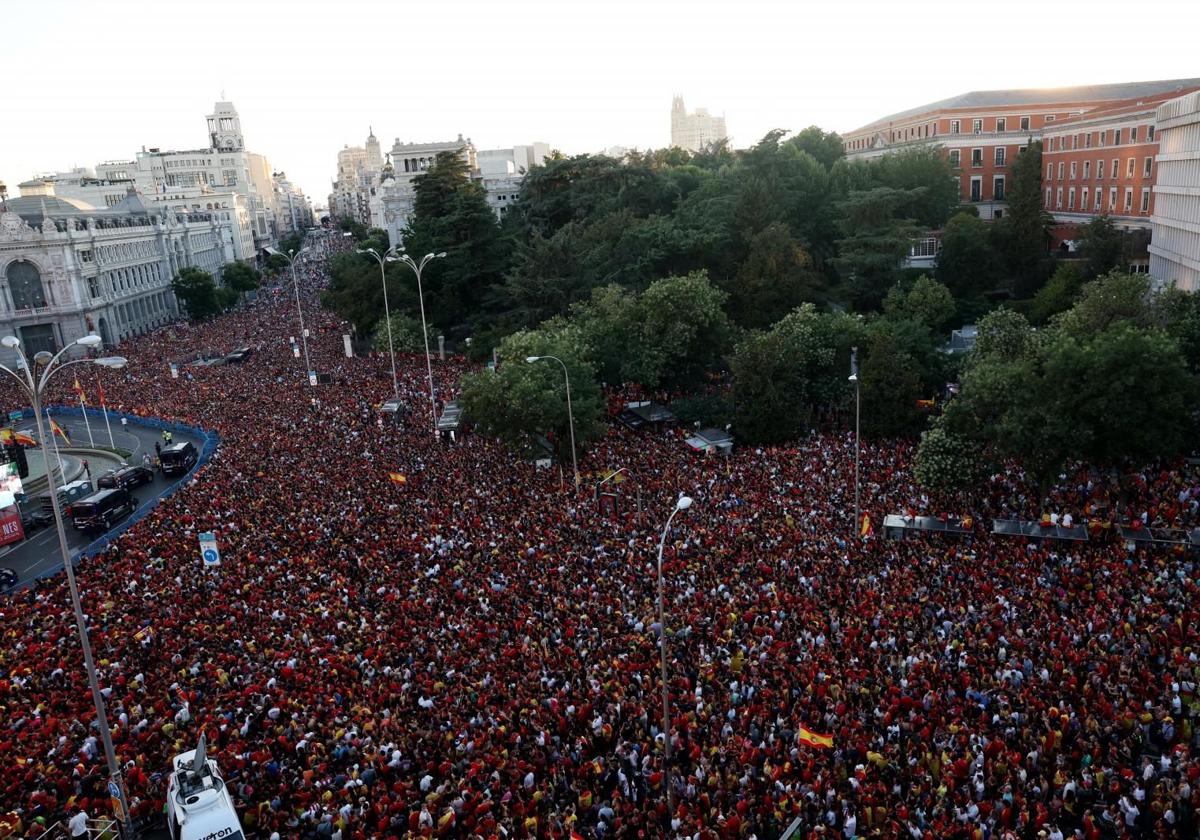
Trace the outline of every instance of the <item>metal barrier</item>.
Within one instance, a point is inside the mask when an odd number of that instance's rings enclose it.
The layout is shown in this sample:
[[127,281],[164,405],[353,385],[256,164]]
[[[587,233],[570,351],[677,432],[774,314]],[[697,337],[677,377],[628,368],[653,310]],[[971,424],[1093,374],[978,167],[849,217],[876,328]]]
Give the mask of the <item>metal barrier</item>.
[[[91,840],[118,840],[120,836],[118,824],[112,818],[100,817],[87,820],[87,835],[82,835]],[[59,822],[49,827],[39,838],[46,840],[72,840],[66,822]]]
[[[126,418],[129,423],[147,428],[188,434],[201,438],[201,445],[196,463],[191,469],[165,490],[140,506],[121,523],[81,549],[72,552],[72,561],[101,552],[114,540],[139,521],[147,516],[158,503],[172,495],[193,478],[196,472],[208,463],[219,446],[220,437],[215,431],[180,423],[169,422],[156,418],[108,410],[110,421],[120,422],[121,418]],[[82,417],[86,411],[88,418],[103,419],[103,413],[97,410],[66,406],[55,406],[48,409],[52,415]],[[53,576],[59,569],[52,568],[39,575],[37,579]],[[31,407],[22,411],[23,416],[33,418]]]

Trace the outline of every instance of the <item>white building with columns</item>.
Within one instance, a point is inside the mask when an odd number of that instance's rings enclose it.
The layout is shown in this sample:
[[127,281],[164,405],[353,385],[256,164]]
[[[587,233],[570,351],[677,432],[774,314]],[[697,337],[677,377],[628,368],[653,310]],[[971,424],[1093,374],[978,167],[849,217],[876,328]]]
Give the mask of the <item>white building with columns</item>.
[[180,214],[163,207],[148,207],[137,195],[129,195],[125,201],[110,208],[98,209],[53,196],[26,196],[9,200],[0,206],[0,334],[20,337],[27,353],[55,350],[81,336],[96,332],[108,346],[176,319],[179,310],[169,284],[184,266],[197,266],[218,276],[223,265],[234,258],[225,223],[210,212]]

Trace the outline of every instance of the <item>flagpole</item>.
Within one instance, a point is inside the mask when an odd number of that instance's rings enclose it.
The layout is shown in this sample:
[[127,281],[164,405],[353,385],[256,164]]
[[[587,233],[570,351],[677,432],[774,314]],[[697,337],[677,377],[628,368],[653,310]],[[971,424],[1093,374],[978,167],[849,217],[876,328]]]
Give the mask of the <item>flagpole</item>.
[[86,428],[88,433],[90,448],[95,448],[94,440],[92,434],[89,421],[86,412],[86,404],[81,392],[80,397],[80,403]]
[[[49,422],[50,434],[54,448],[56,458],[61,469],[62,462],[57,442],[57,437],[54,431],[53,421],[50,415],[49,408],[46,406],[45,413]],[[47,470],[51,469],[50,465],[45,465]],[[65,472],[64,470],[63,481],[65,484]]]
[[97,383],[100,402],[102,409],[106,427],[110,440],[110,447],[114,450],[116,450],[115,444],[107,411],[106,400],[105,402],[102,385],[97,374]]

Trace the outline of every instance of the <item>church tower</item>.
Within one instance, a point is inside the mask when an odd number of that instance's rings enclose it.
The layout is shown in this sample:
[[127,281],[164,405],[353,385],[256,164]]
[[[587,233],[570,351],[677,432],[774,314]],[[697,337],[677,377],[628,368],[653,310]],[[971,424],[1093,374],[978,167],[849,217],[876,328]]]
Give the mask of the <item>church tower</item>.
[[684,135],[687,119],[687,115],[682,96],[677,95],[673,97],[671,112],[671,146],[676,147],[684,147],[686,142]]
[[244,151],[245,147],[239,116],[232,102],[224,101],[217,101],[214,107],[214,112],[207,117],[208,132],[211,148],[221,152],[229,152]]
[[383,163],[380,145],[376,137],[373,133],[373,127],[369,127],[369,135],[365,143],[366,161],[366,167],[368,171],[379,173],[382,169]]

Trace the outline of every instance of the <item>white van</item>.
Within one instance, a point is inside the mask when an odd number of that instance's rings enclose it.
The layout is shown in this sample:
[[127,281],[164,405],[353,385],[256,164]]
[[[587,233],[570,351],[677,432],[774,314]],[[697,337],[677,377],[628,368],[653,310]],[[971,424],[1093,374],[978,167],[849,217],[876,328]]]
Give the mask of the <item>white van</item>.
[[177,755],[172,762],[172,769],[168,782],[167,807],[167,823],[172,840],[244,840],[244,835],[232,799],[219,773],[216,762],[206,756],[205,739],[202,735],[197,749]]

